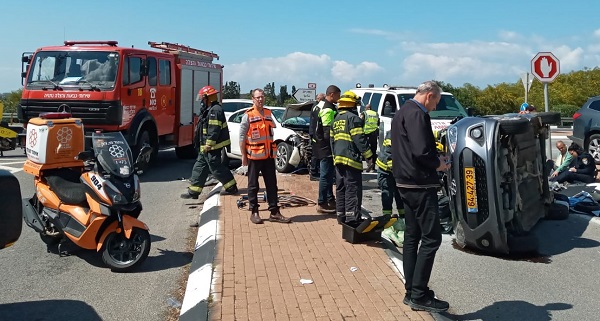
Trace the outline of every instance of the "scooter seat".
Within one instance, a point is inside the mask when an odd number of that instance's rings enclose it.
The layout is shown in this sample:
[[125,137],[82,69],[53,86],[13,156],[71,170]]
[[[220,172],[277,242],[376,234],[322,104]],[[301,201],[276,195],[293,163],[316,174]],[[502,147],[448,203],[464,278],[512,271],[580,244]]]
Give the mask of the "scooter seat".
[[50,188],[59,198],[62,201],[66,204],[77,205],[85,205],[87,202],[84,185],[79,180],[79,173],[72,170],[64,169],[63,170],[51,173],[45,177]]

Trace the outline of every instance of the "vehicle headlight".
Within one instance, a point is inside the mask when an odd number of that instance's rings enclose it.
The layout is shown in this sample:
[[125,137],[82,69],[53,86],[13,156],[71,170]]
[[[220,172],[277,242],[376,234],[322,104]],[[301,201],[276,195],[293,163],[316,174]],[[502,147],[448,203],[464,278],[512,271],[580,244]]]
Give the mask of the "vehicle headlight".
[[115,187],[111,184],[106,184],[105,182],[104,187],[105,192],[107,195],[111,200],[113,204],[118,205],[123,205],[128,203],[126,197]]
[[453,153],[456,147],[457,141],[457,128],[454,126],[452,126],[448,128],[447,133],[447,139],[449,151],[451,153]]
[[473,129],[470,132],[471,137],[477,140],[481,139],[483,136],[483,131],[481,127],[477,127]]

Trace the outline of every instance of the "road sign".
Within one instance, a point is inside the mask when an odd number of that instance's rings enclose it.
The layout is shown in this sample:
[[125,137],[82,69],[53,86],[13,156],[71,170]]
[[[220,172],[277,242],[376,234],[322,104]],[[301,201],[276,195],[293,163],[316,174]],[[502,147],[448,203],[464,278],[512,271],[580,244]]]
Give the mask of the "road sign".
[[553,81],[560,73],[560,64],[558,59],[550,52],[539,52],[531,61],[531,71],[534,76],[539,80],[544,83],[548,83]]
[[308,84],[307,88],[310,89],[316,89],[317,85],[316,83],[308,83]]
[[314,101],[316,98],[316,90],[314,89],[298,89],[291,95],[299,102],[303,102]]

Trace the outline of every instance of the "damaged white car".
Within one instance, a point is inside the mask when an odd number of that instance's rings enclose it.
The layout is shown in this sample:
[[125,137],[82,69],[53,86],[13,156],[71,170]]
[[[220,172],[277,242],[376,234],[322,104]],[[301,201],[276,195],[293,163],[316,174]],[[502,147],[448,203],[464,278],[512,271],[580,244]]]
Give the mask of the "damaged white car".
[[[309,161],[311,156],[311,149],[310,138],[308,134],[308,129],[310,121],[310,113],[313,102],[301,104],[290,104],[287,108],[281,107],[272,107],[266,106],[264,107],[270,109],[275,119],[276,127],[274,130],[274,139],[277,145],[276,158],[276,168],[278,172],[285,173],[290,173],[305,168]],[[236,112],[230,115],[227,121],[230,134],[231,146],[227,153],[228,157],[237,159],[241,159],[241,152],[239,146],[239,137],[240,123],[243,116],[247,109],[243,109]]]

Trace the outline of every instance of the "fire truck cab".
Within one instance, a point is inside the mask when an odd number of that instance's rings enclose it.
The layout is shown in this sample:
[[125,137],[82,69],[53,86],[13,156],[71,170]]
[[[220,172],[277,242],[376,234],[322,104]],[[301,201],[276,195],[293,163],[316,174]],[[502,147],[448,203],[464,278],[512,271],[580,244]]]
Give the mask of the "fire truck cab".
[[181,158],[193,158],[197,153],[193,145],[194,130],[200,111],[200,102],[195,100],[198,90],[207,84],[222,91],[222,65],[212,62],[220,57],[214,53],[167,42],[147,42],[153,49],[148,50],[118,46],[117,41],[65,41],[63,46],[42,47],[31,53],[24,53],[22,58],[24,87],[18,113],[19,119],[24,123],[44,112],[67,111],[83,121],[86,137],[91,137],[92,131],[121,131],[132,148],[135,157],[144,143],[154,147],[150,162],[156,159],[159,148],[175,147],[176,155]]

